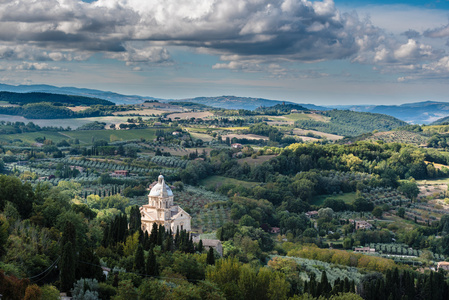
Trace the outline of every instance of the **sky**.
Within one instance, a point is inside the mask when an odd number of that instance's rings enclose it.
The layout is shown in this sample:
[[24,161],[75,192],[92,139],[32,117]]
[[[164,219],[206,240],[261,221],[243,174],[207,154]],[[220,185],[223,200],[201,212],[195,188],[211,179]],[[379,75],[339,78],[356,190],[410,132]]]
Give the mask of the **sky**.
[[0,0],[0,84],[45,84],[105,90],[124,94],[156,97],[168,99],[228,95],[263,98],[321,105],[379,104],[396,104],[424,101],[449,101],[449,0],[404,1],[334,0],[314,1],[300,0],[139,0]]

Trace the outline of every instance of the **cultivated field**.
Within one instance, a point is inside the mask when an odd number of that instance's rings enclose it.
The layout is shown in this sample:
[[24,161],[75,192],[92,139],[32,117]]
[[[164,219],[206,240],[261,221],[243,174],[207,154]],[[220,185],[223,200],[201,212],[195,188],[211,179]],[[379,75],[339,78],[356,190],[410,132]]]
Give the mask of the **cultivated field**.
[[202,112],[194,112],[176,113],[170,114],[166,117],[169,118],[173,119],[171,120],[180,119],[200,118],[205,118],[213,116],[213,113],[211,112],[206,111]]
[[222,138],[223,140],[229,137],[229,139],[235,138],[240,139],[256,140],[260,140],[260,139],[264,140],[268,140],[268,137],[254,134],[225,134],[227,135],[223,135]]
[[370,140],[381,140],[388,143],[394,142],[403,143],[407,143],[417,145],[424,145],[427,143],[428,137],[425,137],[418,133],[406,131],[391,131],[387,132],[377,132],[367,139]]
[[245,163],[246,162],[251,166],[263,164],[265,162],[276,156],[277,155],[261,155],[263,156],[259,156],[256,158],[248,157],[240,159],[238,159],[238,163],[241,164]]
[[315,135],[327,138],[329,140],[335,141],[343,138],[343,136],[336,135],[313,130],[295,129],[293,131],[294,134],[300,136],[303,140],[307,140],[303,137],[306,137],[307,133],[312,133]]
[[199,139],[200,139],[206,142],[209,142],[213,140],[213,137],[209,135],[204,133],[200,133],[194,132],[189,131],[190,134],[194,140]]
[[115,112],[112,114],[116,116],[119,115],[135,115],[144,116],[161,115],[161,114],[169,112],[168,110],[150,109],[139,109],[135,110],[132,110]]
[[259,183],[255,182],[251,182],[239,180],[222,176],[214,175],[200,181],[200,185],[205,187],[207,189],[213,188],[214,189],[222,185],[230,184],[237,185],[241,185],[248,188],[254,187],[259,185]]
[[73,107],[66,107],[70,110],[74,112],[85,111],[83,110],[89,109],[89,106],[77,106]]
[[140,139],[142,138],[148,141],[152,140],[157,136],[155,135],[156,129],[154,128],[149,128],[147,129],[121,130],[94,130],[72,131],[64,132],[65,135],[73,139],[79,139],[80,142],[88,144],[92,143],[92,139],[99,140],[113,141],[128,140]]
[[23,142],[32,144],[36,142],[35,139],[39,137],[44,137],[48,140],[52,140],[55,144],[56,143],[68,138],[68,137],[58,132],[51,132],[48,131],[44,132],[34,132],[19,134],[0,135],[0,141],[3,142],[7,142],[20,140]]
[[73,130],[85,124],[91,123],[95,121],[107,123],[106,127],[111,124],[123,123],[127,121],[129,117],[111,116],[85,118],[58,119],[28,119],[20,116],[4,115],[0,115],[0,121],[13,122],[23,122],[26,124],[31,122],[42,127],[46,126],[61,127],[65,128],[69,127]]
[[309,114],[297,113],[293,113],[288,115],[282,116],[270,116],[269,119],[275,121],[288,121],[292,122],[302,120],[311,120],[323,122],[329,122],[330,118],[324,116],[320,114]]
[[85,130],[81,131],[45,132],[33,132],[20,134],[0,135],[0,141],[7,142],[20,139],[22,142],[34,143],[37,137],[44,137],[51,140],[56,143],[62,140],[73,139],[79,139],[81,144],[91,144],[93,140],[106,140],[107,142],[116,141],[120,141],[140,139],[142,138],[148,141],[152,140],[156,137],[155,133],[156,129],[152,128],[148,129],[122,130]]

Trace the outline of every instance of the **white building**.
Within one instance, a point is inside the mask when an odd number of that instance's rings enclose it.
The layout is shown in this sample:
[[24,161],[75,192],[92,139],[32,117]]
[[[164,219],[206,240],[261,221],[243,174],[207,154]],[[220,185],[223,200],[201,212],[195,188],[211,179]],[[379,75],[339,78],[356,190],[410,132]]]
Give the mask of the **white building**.
[[178,230],[176,229],[191,231],[191,216],[180,207],[173,203],[174,196],[172,191],[165,183],[164,177],[160,174],[157,184],[152,187],[148,196],[148,204],[140,207],[141,217],[142,231],[146,231],[150,234],[154,223],[165,226],[167,232],[170,228],[174,234]]

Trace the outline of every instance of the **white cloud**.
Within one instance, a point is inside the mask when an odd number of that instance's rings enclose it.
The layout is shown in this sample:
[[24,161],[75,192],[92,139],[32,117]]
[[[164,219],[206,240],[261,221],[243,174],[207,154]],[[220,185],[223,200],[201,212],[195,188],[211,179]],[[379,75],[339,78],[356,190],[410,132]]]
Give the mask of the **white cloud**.
[[[37,62],[85,60],[97,53],[102,53],[108,58],[122,61],[136,70],[146,64],[168,64],[172,59],[167,48],[181,46],[220,56],[222,62],[215,64],[212,69],[227,69],[251,72],[269,72],[277,77],[287,73],[287,65],[293,62],[305,63],[329,60],[348,59],[355,63],[372,64],[384,72],[414,72],[427,66],[438,65],[446,53],[419,40],[425,28],[409,28],[402,30],[409,39],[404,43],[403,37],[395,37],[372,23],[369,18],[361,19],[356,12],[343,13],[336,7],[333,0],[314,1],[304,0],[156,0],[149,1],[135,0],[99,0],[89,3],[73,0],[17,0],[13,1],[0,1],[0,59]],[[437,25],[436,29],[424,31],[426,37],[445,37],[449,35],[448,26]],[[374,10],[375,20],[382,20],[379,13]],[[403,10],[410,16],[416,15],[416,11]],[[426,16],[426,22],[420,21],[421,26],[429,24]]]
[[128,43],[125,46],[126,52],[113,52],[108,54],[107,57],[110,58],[125,61],[128,66],[139,64],[158,63],[170,63],[171,59],[168,50],[162,47],[136,47]]
[[20,64],[15,66],[11,66],[7,69],[10,70],[17,70],[36,71],[60,71],[64,70],[59,67],[54,66],[50,66],[48,63],[29,62],[24,62]]
[[444,38],[449,37],[449,24],[439,28],[428,30],[424,33],[426,37],[427,36],[433,38]]

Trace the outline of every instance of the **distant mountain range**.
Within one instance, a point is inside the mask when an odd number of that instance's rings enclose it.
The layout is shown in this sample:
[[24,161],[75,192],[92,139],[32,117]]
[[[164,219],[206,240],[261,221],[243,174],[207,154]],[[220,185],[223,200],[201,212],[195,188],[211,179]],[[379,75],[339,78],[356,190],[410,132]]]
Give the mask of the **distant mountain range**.
[[288,104],[297,104],[297,103],[275,100],[270,100],[259,98],[240,97],[234,96],[219,96],[217,97],[200,97],[184,99],[174,100],[169,100],[172,102],[189,102],[201,104],[206,105],[217,108],[234,109],[242,109],[253,110],[259,107],[263,106],[268,107],[283,103]]
[[147,100],[161,100],[156,98],[150,97],[146,97],[135,95],[124,95],[112,92],[99,90],[82,88],[70,87],[57,87],[49,85],[19,85],[17,86],[4,84],[0,84],[0,91],[4,91],[20,93],[38,92],[43,93],[60,94],[73,95],[97,98],[108,100],[117,104],[132,104],[139,103],[143,102]]
[[148,96],[130,95],[124,95],[112,92],[90,89],[71,87],[57,87],[49,85],[20,85],[16,86],[4,84],[0,84],[0,91],[19,92],[19,93],[34,92],[74,95],[98,98],[111,101],[117,104],[130,104],[141,103],[147,100],[157,100],[161,102],[190,102],[197,103],[219,108],[236,109],[244,109],[253,110],[262,106],[268,107],[283,103],[288,104],[299,104],[306,108],[314,110],[325,110],[338,109],[385,114],[392,116],[412,124],[429,124],[445,117],[449,116],[449,103],[443,102],[430,101],[404,104],[400,105],[349,105],[327,106],[319,106],[312,104],[295,103],[290,101],[271,100],[260,98],[256,98],[232,96],[202,97],[179,99],[161,99]]
[[397,118],[412,124],[430,124],[442,118],[449,116],[449,103],[445,102],[426,101],[424,102],[408,103],[400,105],[370,105],[332,106],[332,108],[341,109],[346,109],[354,111],[386,114]]

